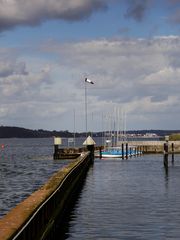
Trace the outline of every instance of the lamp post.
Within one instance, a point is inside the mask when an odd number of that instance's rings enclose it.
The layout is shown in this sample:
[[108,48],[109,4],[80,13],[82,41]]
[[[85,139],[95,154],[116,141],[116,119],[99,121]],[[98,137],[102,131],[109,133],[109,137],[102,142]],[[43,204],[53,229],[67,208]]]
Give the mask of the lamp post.
[[86,84],[89,83],[90,84],[94,84],[94,82],[87,78],[85,78],[85,124],[86,136],[86,140],[87,138],[88,125],[87,114],[87,110],[88,112],[87,105],[87,88]]

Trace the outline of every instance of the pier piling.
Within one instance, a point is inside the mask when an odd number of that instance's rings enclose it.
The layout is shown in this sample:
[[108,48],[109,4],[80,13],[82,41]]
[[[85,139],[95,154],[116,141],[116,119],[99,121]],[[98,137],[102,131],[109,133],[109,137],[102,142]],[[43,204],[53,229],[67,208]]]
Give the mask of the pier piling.
[[164,154],[168,154],[168,142],[167,140],[164,144]]
[[101,160],[102,158],[102,147],[99,147],[99,156]]
[[122,159],[124,159],[124,144],[122,142]]
[[126,159],[128,159],[128,153],[129,155],[128,148],[128,143],[126,143]]

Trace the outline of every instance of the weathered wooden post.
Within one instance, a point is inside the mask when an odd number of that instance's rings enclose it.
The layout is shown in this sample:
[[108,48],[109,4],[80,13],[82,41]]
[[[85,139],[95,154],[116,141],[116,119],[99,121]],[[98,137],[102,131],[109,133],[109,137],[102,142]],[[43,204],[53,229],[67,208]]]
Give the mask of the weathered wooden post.
[[124,159],[124,143],[122,143],[122,159]]
[[102,147],[99,147],[99,156],[101,160],[102,157]]
[[164,150],[164,154],[168,154],[168,146],[169,136],[165,136]]
[[87,149],[90,153],[90,154],[89,156],[92,163],[94,160],[94,147],[96,143],[95,142],[92,138],[91,136],[88,136],[86,140],[84,141],[83,146],[84,144],[87,148]]
[[164,165],[166,173],[167,176],[168,174],[168,144],[169,136],[165,136],[165,140],[166,142],[164,144]]
[[172,143],[171,147],[172,145],[172,162],[174,165],[174,143]]
[[126,159],[128,159],[128,143],[126,143]]
[[164,154],[168,154],[168,143],[167,140],[164,144]]
[[164,154],[164,165],[166,176],[167,178],[168,174],[168,154]]

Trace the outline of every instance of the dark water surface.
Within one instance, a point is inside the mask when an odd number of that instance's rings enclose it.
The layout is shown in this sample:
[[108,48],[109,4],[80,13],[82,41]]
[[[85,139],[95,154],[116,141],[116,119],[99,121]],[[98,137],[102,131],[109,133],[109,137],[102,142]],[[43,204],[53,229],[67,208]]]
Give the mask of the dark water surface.
[[55,239],[90,239],[101,240],[105,239],[130,240],[171,240],[180,239],[180,156],[176,154],[174,163],[171,162],[171,157],[169,157],[169,166],[168,171],[164,167],[162,155],[145,155],[147,156],[135,157],[128,160],[114,160],[116,159],[102,160],[96,159],[93,167],[89,170],[87,178],[78,200],[70,216],[69,221],[66,225],[66,231],[63,236],[57,231]]
[[15,206],[24,199],[46,182],[52,174],[56,172],[62,167],[69,162],[66,159],[65,161],[59,160],[53,161],[53,138],[45,138],[43,139],[0,139],[0,218],[8,212],[11,208]]
[[[12,138],[10,139],[0,139],[0,218],[4,215],[13,207],[14,207],[23,200],[45,183],[51,176],[61,168],[70,162],[70,160],[53,160],[54,146],[54,138],[41,138],[43,139],[35,138],[24,138],[26,139],[18,138]],[[76,138],[76,146],[81,146],[85,139],[86,138]],[[63,138],[61,147],[68,147],[68,138]],[[96,139],[100,142],[101,140]]]
[[[133,157],[127,160],[117,159],[110,159],[105,160],[95,159],[94,165],[89,169],[85,182],[74,207],[69,216],[69,220],[64,227],[64,232],[62,232],[62,225],[58,228],[54,240],[59,239],[67,239],[71,240],[76,239],[102,240],[106,239],[123,240],[171,240],[180,239],[180,155],[175,155],[173,163],[169,155],[169,165],[168,170],[164,167],[162,155],[146,155],[139,157]],[[51,175],[56,172],[62,167],[69,162],[66,160],[53,160],[53,139],[0,139],[0,218],[22,200],[28,196],[46,182]]]

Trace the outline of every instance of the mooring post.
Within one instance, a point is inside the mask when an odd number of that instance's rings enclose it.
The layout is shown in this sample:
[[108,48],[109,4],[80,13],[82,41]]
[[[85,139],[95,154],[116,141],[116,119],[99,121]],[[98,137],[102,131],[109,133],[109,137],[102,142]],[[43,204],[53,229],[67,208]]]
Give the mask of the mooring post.
[[126,159],[128,159],[128,143],[126,143]]
[[168,175],[168,154],[164,154],[164,166],[166,174],[167,177]]
[[172,164],[174,164],[174,143],[172,143]]
[[164,144],[164,154],[168,154],[168,142],[167,140]]
[[124,159],[124,143],[122,143],[122,159]]
[[166,143],[165,141],[164,146],[164,165],[167,177],[168,175],[168,143],[169,137],[167,136],[165,136]]
[[99,147],[99,156],[101,160],[102,157],[102,147]]
[[164,150],[164,154],[168,154],[168,146],[169,136],[165,136]]

